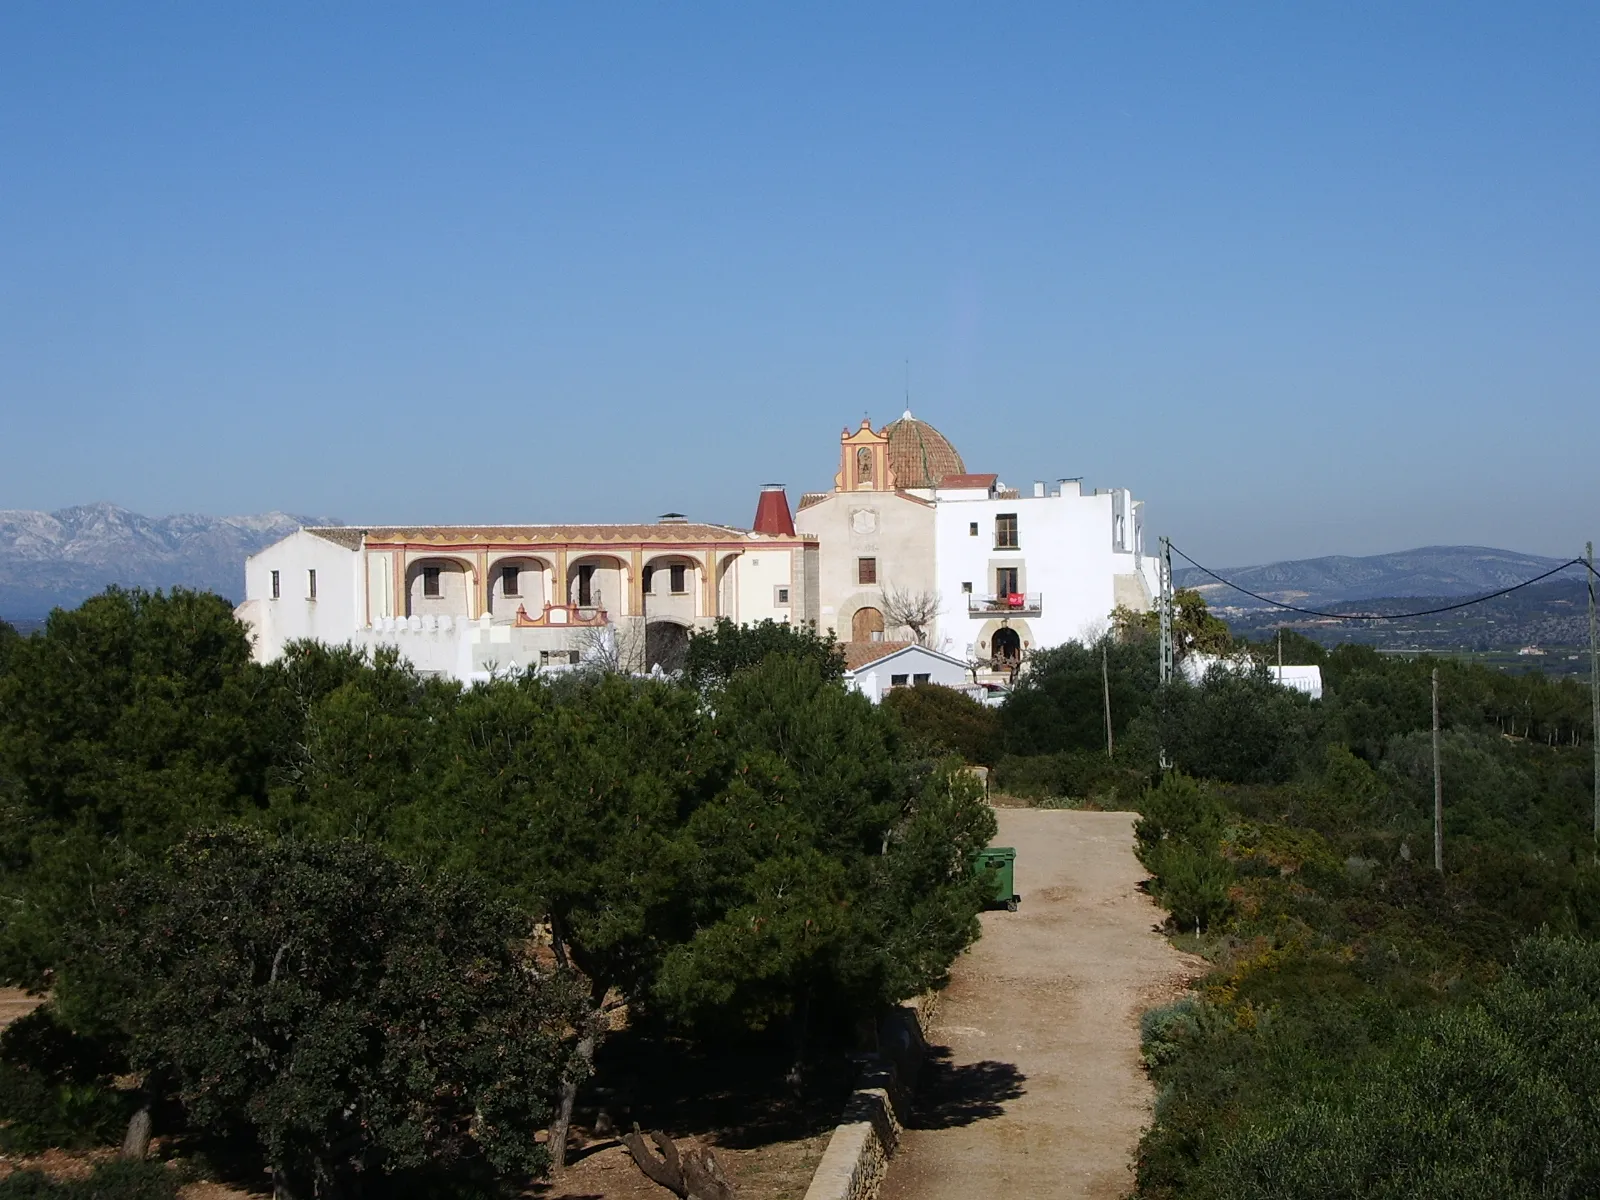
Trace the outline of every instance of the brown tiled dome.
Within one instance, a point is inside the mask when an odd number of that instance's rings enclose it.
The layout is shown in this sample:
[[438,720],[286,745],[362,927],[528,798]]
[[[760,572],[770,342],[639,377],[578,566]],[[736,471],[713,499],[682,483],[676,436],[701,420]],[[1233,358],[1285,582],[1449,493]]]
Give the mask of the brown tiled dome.
[[949,441],[936,429],[925,422],[915,419],[908,410],[901,418],[890,423],[882,431],[888,438],[888,461],[898,488],[933,488],[946,476],[966,474],[966,470],[960,455]]

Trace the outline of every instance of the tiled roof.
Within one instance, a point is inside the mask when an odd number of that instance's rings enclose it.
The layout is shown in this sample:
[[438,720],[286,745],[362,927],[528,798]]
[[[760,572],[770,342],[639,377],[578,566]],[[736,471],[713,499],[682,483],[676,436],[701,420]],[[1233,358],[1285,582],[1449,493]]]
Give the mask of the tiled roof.
[[827,499],[835,493],[831,492],[811,492],[802,494],[797,506],[798,510],[804,510]]
[[313,528],[308,531],[343,544],[351,544],[343,539],[365,535],[369,542],[395,542],[456,545],[466,543],[592,544],[603,543],[697,544],[736,541],[762,542],[765,537],[734,527],[706,523],[660,522],[643,524],[587,525],[531,525],[369,526],[362,529]]
[[305,531],[351,550],[361,549],[363,532],[361,529],[352,527],[306,527]]
[[907,414],[889,424],[881,431],[888,437],[888,458],[897,488],[930,488],[946,476],[966,474],[966,469],[960,455],[949,441],[934,427]]
[[939,488],[954,489],[988,489],[993,487],[998,478],[997,474],[952,474],[944,477],[939,483]]
[[915,644],[911,642],[868,641],[864,642],[851,641],[840,644],[844,655],[846,670],[855,671],[869,664]]

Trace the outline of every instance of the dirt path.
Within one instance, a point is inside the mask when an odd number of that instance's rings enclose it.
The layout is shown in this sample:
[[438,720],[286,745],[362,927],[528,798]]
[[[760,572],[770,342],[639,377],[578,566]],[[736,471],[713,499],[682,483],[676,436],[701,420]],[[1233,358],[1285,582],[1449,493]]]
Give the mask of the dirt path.
[[1146,875],[1132,853],[1132,814],[1001,809],[997,844],[1017,847],[1016,886],[1023,899],[1019,912],[994,911],[983,915],[984,937],[957,964],[929,1031],[935,1053],[916,1115],[887,1177],[882,1200],[966,1200],[981,1196],[1113,1200],[1132,1188],[1131,1160],[1141,1131],[1149,1122],[1152,1093],[1139,1062],[1139,1013],[1172,998],[1203,965],[1176,952],[1153,928],[1163,915],[1136,886]]
[[0,1030],[8,1025],[14,1020],[29,1013],[42,1002],[42,997],[32,996],[18,988],[0,988]]

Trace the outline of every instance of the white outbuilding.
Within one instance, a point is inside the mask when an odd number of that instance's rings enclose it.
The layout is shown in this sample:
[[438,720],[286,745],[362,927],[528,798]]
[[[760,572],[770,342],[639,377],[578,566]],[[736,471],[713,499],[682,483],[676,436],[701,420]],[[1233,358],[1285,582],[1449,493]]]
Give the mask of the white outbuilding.
[[853,642],[844,644],[846,663],[845,681],[848,687],[877,703],[893,689],[924,684],[940,685],[964,692],[986,703],[990,690],[973,682],[969,665],[962,660],[920,644],[899,642]]

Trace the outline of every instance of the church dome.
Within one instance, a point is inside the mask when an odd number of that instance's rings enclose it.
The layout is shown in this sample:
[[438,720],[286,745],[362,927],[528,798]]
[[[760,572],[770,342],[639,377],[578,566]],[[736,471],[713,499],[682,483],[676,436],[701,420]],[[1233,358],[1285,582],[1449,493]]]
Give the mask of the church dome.
[[949,440],[932,426],[913,417],[908,409],[901,418],[890,423],[881,431],[888,439],[888,461],[897,488],[934,488],[945,476],[966,474],[966,469],[961,457]]

